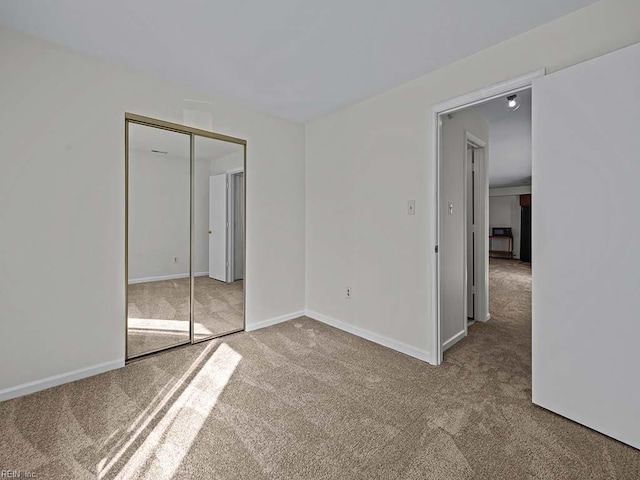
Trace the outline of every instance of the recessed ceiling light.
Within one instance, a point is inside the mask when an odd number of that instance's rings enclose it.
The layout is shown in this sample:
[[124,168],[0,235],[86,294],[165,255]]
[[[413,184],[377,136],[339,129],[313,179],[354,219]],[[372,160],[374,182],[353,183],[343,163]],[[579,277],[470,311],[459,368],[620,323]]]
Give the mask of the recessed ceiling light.
[[518,98],[516,94],[514,94],[507,97],[507,106],[509,110],[515,111],[520,107],[520,103]]

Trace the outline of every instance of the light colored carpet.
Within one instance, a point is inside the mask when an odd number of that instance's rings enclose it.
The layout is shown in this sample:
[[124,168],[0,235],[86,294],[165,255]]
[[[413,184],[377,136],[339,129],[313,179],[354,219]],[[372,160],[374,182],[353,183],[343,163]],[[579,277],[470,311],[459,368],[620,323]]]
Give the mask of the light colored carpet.
[[[190,295],[189,278],[140,283],[129,285],[129,295],[128,306],[129,310],[128,355],[132,356],[181,343],[189,340],[189,301]],[[244,314],[243,280],[230,283],[221,282],[205,276],[194,278],[194,326],[196,340],[211,336],[215,336],[244,328]]]
[[530,371],[530,275],[527,267],[512,261],[491,261],[491,322],[472,326],[469,337],[448,350],[443,366],[435,367],[304,317],[250,333],[242,333],[156,355],[112,372],[0,404],[0,468],[32,470],[39,478],[258,479],[636,479],[640,478],[640,452],[531,404]]

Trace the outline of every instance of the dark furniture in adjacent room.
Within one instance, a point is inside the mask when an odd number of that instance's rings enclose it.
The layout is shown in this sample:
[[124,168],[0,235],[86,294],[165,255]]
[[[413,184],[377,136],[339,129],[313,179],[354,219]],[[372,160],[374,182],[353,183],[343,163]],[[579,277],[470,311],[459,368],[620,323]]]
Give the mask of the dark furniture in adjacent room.
[[489,256],[495,258],[506,258],[513,259],[513,236],[511,227],[492,227],[492,233],[489,238]]

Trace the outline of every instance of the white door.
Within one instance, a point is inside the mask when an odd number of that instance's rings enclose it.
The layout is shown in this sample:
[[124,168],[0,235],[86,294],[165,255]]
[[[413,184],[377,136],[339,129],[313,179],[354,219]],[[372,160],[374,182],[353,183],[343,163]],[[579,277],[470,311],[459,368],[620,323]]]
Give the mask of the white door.
[[465,299],[467,290],[467,264],[465,260],[467,255],[466,220],[466,170],[468,135],[472,136],[485,145],[488,138],[489,126],[488,121],[471,110],[457,112],[452,116],[444,115],[440,117],[442,121],[439,197],[440,206],[439,223],[440,288],[440,338],[442,353],[467,335],[467,320]]
[[640,250],[637,245],[640,234],[640,205],[638,137],[640,130],[640,43],[590,61],[571,67],[535,81],[533,92],[533,196],[535,204],[532,210],[533,306],[532,383],[534,403],[640,449]]
[[209,277],[222,281],[227,281],[227,174],[218,174],[210,177],[209,199],[210,203],[209,208]]

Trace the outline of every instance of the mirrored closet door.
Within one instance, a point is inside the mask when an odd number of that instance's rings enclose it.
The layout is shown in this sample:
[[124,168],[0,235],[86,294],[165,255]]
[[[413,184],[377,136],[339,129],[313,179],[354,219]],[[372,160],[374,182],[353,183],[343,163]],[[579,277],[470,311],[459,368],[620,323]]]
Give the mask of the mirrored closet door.
[[244,146],[204,137],[195,137],[194,204],[194,294],[193,298],[194,338],[200,340],[243,329],[244,319],[244,297],[243,288],[244,266]]
[[127,331],[126,344],[127,360],[178,346],[201,341],[244,330],[245,210],[245,153],[246,141],[210,132],[135,115],[126,114],[126,210]]

